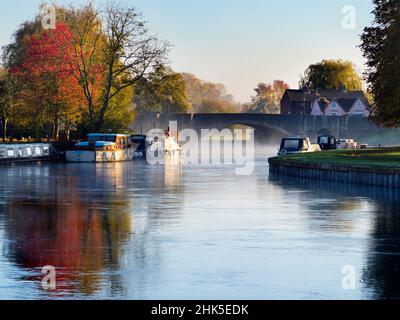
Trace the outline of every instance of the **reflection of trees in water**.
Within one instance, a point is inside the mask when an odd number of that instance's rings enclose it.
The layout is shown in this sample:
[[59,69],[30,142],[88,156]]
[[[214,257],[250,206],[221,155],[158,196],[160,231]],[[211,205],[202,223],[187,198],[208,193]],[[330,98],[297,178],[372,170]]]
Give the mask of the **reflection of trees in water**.
[[[0,173],[0,179],[4,178],[0,190],[0,222],[4,226],[8,259],[30,274],[38,274],[35,278],[24,277],[24,279],[39,281],[41,268],[46,265],[54,265],[57,269],[57,285],[61,292],[75,292],[91,295],[106,289],[109,296],[123,296],[127,285],[122,277],[125,258],[134,262],[136,268],[146,268],[152,265],[159,256],[157,243],[154,239],[154,232],[181,214],[183,189],[181,181],[181,171],[179,167],[162,166],[150,167],[145,163],[130,163],[62,165],[8,168]],[[127,281],[140,283],[145,272],[141,272]],[[134,228],[132,218],[138,216],[138,226]]]
[[[309,208],[315,212],[323,214],[323,211],[338,210],[359,210],[356,204],[354,208],[352,203],[360,201],[360,199],[371,201],[374,209],[373,216],[371,237],[364,269],[362,279],[366,286],[372,289],[377,298],[381,299],[400,298],[400,189],[390,189],[370,186],[346,184],[297,178],[272,175],[269,180],[274,184],[286,189],[296,189],[309,191],[316,199],[321,198],[327,198],[340,199],[339,204],[331,203],[327,205],[310,201]],[[350,201],[350,206],[346,205]]]
[[[57,276],[59,289],[81,292],[85,294],[92,294],[98,290],[100,283],[104,282],[99,273],[109,271],[108,279],[111,283],[111,290],[120,292],[123,288],[120,277],[112,276],[119,267],[119,261],[123,250],[122,246],[128,239],[132,228],[131,223],[131,217],[127,210],[131,206],[130,202],[118,188],[121,184],[124,176],[118,166],[111,170],[98,170],[86,172],[82,180],[73,175],[63,174],[63,167],[50,168],[49,176],[42,173],[50,167],[38,167],[34,170],[22,167],[17,169],[14,179],[10,178],[7,187],[13,191],[13,195],[6,203],[3,216],[5,227],[6,237],[10,241],[9,250],[10,259],[14,261],[18,266],[29,269],[39,270],[46,265],[53,265],[58,269]],[[99,189],[104,184],[107,192]],[[94,189],[84,190],[85,185]],[[109,171],[111,176],[106,176]]]
[[393,202],[377,201],[375,217],[375,227],[372,236],[367,263],[365,268],[364,279],[368,286],[373,287],[377,298],[382,299],[400,299],[400,201]]

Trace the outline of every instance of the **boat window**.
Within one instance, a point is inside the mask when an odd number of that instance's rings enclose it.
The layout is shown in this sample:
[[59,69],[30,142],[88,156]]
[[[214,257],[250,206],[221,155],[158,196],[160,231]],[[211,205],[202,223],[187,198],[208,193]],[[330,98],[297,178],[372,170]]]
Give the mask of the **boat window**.
[[320,144],[329,144],[329,138],[327,137],[321,137],[320,140]]
[[27,149],[26,147],[26,152],[27,156],[32,156],[32,150],[29,146]]
[[50,154],[49,147],[44,147],[43,150],[45,155],[49,155]]
[[35,154],[37,155],[41,155],[42,153],[42,151],[40,147],[35,147]]
[[24,153],[22,148],[19,148],[18,151],[18,155],[19,157],[23,157],[23,155]]
[[15,157],[15,150],[11,149],[8,149],[7,152],[7,156],[10,157]]
[[293,140],[285,140],[284,143],[283,149],[292,150],[298,150],[300,147],[300,141],[296,139],[295,140],[291,139]]
[[116,137],[114,136],[106,136],[105,139],[105,141],[110,142],[116,142]]
[[0,158],[4,158],[6,153],[5,150],[0,150]]
[[88,140],[90,141],[88,142],[92,142],[105,141],[105,137],[103,136],[89,136]]

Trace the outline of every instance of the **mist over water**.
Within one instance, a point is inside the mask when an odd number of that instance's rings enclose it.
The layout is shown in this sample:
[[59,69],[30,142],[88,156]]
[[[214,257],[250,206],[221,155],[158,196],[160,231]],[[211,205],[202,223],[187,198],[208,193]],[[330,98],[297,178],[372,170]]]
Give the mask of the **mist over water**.
[[[319,182],[269,175],[267,159],[277,153],[278,144],[257,145],[254,172],[248,176],[237,176],[233,165],[163,165],[149,166],[146,162],[94,164],[60,164],[32,165],[0,168],[0,247],[0,299],[87,299],[91,298],[118,299],[342,299],[400,298],[397,270],[400,265],[399,230],[399,194],[394,190]],[[41,267],[52,264],[57,270],[57,291],[50,293],[41,288]],[[342,286],[342,268],[347,265],[354,266],[357,278],[355,290],[344,290]]]

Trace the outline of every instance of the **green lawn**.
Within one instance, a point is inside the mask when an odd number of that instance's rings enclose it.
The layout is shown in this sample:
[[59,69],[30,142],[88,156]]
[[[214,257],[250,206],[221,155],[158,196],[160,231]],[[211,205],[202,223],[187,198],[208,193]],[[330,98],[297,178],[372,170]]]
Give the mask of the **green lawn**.
[[293,161],[305,163],[332,164],[345,165],[369,168],[400,169],[400,147],[393,148],[374,149],[362,150],[340,150],[326,151],[311,153],[295,154],[277,158],[278,160]]

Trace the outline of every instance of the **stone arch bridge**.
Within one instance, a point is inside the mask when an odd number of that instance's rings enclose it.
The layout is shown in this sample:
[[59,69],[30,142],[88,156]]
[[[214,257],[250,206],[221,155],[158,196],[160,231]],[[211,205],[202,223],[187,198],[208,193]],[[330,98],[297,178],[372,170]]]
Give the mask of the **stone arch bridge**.
[[150,130],[155,128],[164,129],[168,129],[170,121],[176,121],[178,125],[179,130],[190,128],[200,131],[202,129],[215,129],[222,130],[237,125],[241,125],[251,127],[255,129],[256,140],[262,140],[279,139],[285,136],[308,136],[314,139],[323,134],[329,134],[343,138],[352,138],[359,139],[364,136],[378,132],[381,130],[367,119],[359,117],[333,117],[311,116],[279,115],[257,114],[172,114],[168,115],[150,114],[139,114],[132,126],[133,132],[146,134]]

